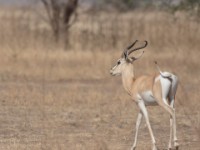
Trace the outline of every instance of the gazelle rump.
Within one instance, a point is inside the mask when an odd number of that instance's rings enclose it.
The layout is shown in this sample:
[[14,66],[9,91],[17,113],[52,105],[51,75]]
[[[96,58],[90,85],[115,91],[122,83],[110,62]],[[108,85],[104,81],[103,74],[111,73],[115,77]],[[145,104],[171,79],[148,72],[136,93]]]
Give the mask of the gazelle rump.
[[167,72],[162,72],[158,66],[156,61],[155,63],[158,69],[158,73],[153,75],[141,75],[135,78],[133,64],[137,59],[141,58],[144,53],[144,50],[139,57],[129,57],[130,54],[147,46],[147,41],[144,41],[144,46],[131,49],[138,42],[137,40],[125,49],[122,54],[116,65],[110,70],[111,75],[115,76],[122,75],[122,81],[124,88],[126,91],[136,103],[138,106],[140,111],[139,111],[136,123],[135,139],[131,150],[135,150],[137,142],[138,132],[141,121],[144,116],[151,138],[152,142],[152,150],[157,150],[156,143],[149,119],[148,112],[146,108],[148,106],[154,106],[159,105],[170,114],[170,138],[168,148],[170,150],[172,147],[172,137],[174,142],[174,146],[175,146],[177,150],[179,145],[177,141],[176,130],[176,122],[174,102],[175,100],[175,96],[178,84],[178,78],[174,74]]

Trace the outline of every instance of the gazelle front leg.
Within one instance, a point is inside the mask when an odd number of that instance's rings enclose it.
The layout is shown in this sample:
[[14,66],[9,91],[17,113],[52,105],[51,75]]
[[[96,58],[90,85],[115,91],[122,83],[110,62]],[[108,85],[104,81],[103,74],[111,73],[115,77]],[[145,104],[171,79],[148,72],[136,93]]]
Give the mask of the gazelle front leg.
[[138,105],[141,111],[144,116],[147,126],[148,127],[152,142],[152,150],[157,150],[156,143],[153,133],[149,120],[148,113],[145,105],[143,101],[144,100],[139,100]]
[[131,150],[135,150],[136,149],[138,134],[139,129],[142,119],[143,115],[141,111],[138,113],[138,115],[136,123],[136,127],[135,136],[134,143],[131,149]]

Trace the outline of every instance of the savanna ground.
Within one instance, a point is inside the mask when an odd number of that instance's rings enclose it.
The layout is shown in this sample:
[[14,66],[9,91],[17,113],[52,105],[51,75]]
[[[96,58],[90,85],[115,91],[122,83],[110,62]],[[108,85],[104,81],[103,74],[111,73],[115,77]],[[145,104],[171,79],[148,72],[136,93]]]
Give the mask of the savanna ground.
[[[1,19],[0,26],[0,99],[0,149],[9,150],[17,149],[21,150],[26,149],[37,150],[41,149],[50,150],[110,150],[115,149],[119,150],[130,149],[132,145],[135,129],[135,125],[138,109],[135,104],[125,92],[121,84],[120,77],[111,77],[109,74],[110,67],[115,64],[120,55],[123,48],[136,39],[149,41],[149,47],[146,48],[144,56],[134,64],[137,76],[144,73],[155,73],[156,71],[153,61],[156,59],[163,70],[171,71],[176,73],[180,79],[180,83],[177,94],[176,101],[177,129],[180,146],[180,150],[199,150],[200,144],[199,137],[200,133],[200,113],[199,108],[200,72],[199,68],[200,64],[199,58],[200,54],[200,28],[198,20],[184,13],[170,14],[163,12],[142,12],[138,11],[121,14],[117,13],[106,13],[100,12],[91,14],[87,12],[80,13],[78,22],[70,29],[71,43],[70,50],[64,50],[62,44],[55,44],[50,35],[49,27],[32,11],[24,9],[8,8],[2,8],[0,14]],[[150,119],[159,149],[163,150],[167,148],[169,137],[169,115],[159,107],[148,107]],[[139,133],[138,150],[149,150],[151,147],[150,136],[143,120]]]

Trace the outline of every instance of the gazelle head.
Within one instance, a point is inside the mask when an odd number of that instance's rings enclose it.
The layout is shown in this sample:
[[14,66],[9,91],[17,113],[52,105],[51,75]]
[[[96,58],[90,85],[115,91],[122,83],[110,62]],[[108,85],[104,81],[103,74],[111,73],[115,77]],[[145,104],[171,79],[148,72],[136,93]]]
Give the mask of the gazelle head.
[[146,47],[148,43],[146,42],[148,41],[144,41],[145,45],[144,43],[144,46],[139,47],[132,49],[131,48],[138,42],[137,40],[134,42],[124,50],[120,58],[120,59],[117,60],[117,64],[113,67],[111,68],[110,73],[110,74],[114,76],[121,75],[123,71],[124,71],[127,66],[131,65],[134,61],[138,59],[143,55],[144,51],[137,57],[129,57],[129,55],[133,52],[141,49]]

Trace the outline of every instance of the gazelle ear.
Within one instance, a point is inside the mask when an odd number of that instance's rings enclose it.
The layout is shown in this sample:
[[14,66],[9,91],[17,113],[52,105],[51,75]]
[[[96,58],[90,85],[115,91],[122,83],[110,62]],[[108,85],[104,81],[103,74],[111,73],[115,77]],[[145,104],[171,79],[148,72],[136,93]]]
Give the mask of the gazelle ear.
[[130,56],[129,61],[132,63],[136,60],[135,57],[131,57]]
[[144,51],[137,57],[131,57],[128,59],[132,62],[136,60],[141,58],[144,53]]

